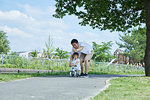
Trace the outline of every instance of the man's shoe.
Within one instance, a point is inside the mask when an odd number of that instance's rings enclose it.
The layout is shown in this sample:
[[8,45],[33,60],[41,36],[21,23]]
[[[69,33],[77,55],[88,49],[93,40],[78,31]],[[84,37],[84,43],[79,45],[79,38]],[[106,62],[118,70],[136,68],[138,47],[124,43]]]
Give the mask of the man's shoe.
[[88,74],[84,74],[84,77],[87,78],[88,78]]
[[86,74],[82,73],[81,72],[80,76],[84,76]]

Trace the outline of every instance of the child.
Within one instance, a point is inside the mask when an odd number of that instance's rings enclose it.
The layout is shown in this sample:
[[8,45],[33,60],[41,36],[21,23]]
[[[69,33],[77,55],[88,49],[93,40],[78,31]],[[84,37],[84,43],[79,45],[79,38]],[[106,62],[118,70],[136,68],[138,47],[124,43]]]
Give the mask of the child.
[[[72,59],[71,66],[70,67],[72,67],[71,69],[71,72],[74,69],[78,71],[78,74],[79,74],[78,76],[80,76],[81,67],[80,67],[80,59],[79,59],[79,54],[76,52],[72,55],[73,60]],[[73,66],[73,67],[72,66]]]

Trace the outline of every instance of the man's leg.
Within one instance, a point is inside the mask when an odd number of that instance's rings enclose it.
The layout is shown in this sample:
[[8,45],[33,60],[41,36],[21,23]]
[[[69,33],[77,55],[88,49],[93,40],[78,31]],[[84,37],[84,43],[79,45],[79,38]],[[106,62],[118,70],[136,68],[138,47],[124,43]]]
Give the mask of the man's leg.
[[83,61],[85,62],[85,74],[88,74],[89,65],[88,60]]
[[80,63],[81,69],[81,73],[84,73],[83,66],[83,59],[80,59]]
[[92,57],[94,53],[94,51],[92,51],[91,54],[87,54],[85,57],[85,61],[84,59],[85,65],[85,74],[88,74],[89,65],[89,61]]
[[81,52],[80,58],[80,62],[81,70],[81,74],[85,73],[84,72],[83,67],[83,62],[85,58],[86,55],[82,53]]

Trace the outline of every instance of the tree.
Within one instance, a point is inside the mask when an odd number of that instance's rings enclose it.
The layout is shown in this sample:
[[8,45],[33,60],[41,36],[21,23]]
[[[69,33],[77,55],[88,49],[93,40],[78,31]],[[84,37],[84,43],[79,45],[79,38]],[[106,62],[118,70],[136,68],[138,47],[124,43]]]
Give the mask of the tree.
[[8,53],[10,49],[9,45],[9,41],[7,39],[6,33],[2,31],[0,31],[0,54],[7,54]]
[[96,61],[101,62],[106,62],[110,60],[110,59],[114,57],[112,56],[110,51],[112,46],[112,42],[111,41],[106,43],[104,42],[102,42],[102,45],[96,44],[97,43],[93,42],[93,47],[94,53],[92,58]]
[[17,52],[13,51],[8,55],[13,55],[17,56]]
[[58,48],[56,50],[55,56],[59,56],[59,60],[60,59],[68,58],[70,56],[66,54],[69,52],[65,51],[62,50]]
[[93,28],[97,28],[101,30],[105,30],[108,29],[111,31],[122,31],[124,32],[132,28],[133,27],[140,25],[143,23],[146,23],[146,41],[145,60],[144,58],[145,66],[145,74],[146,76],[150,76],[150,54],[149,56],[150,48],[150,0],[55,0],[56,2],[56,14],[52,15],[57,18],[62,18],[67,15],[66,14],[70,15],[74,15],[78,17],[81,21],[80,24],[84,26],[86,25],[90,25]]
[[48,38],[48,42],[45,42],[46,49],[43,49],[43,52],[44,56],[49,58],[50,60],[53,55],[54,47],[53,46],[53,42],[50,36]]
[[38,52],[35,50],[31,52],[31,56],[33,57],[37,57]]
[[125,54],[126,54],[131,57],[134,62],[141,62],[142,65],[144,62],[144,57],[145,53],[144,50],[145,52],[146,40],[146,29],[144,28],[140,28],[140,27],[137,29],[132,30],[132,32],[130,33],[125,33],[122,35],[118,35],[120,36],[120,40],[124,43],[118,43],[117,41],[117,45],[118,44],[120,48],[125,48]]

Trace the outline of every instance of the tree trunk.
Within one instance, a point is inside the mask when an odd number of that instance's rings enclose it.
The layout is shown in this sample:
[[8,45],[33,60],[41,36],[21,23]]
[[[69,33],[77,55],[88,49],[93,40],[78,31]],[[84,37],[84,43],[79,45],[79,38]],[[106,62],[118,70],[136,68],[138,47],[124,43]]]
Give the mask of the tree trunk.
[[144,0],[145,5],[144,3],[145,8],[146,20],[146,47],[144,60],[145,64],[145,74],[146,76],[150,76],[150,0]]

